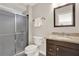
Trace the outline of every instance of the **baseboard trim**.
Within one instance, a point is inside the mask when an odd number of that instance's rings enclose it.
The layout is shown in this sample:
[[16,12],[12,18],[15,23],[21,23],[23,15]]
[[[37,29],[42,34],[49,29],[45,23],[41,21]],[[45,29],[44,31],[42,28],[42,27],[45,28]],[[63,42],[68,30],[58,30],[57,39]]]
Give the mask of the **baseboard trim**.
[[15,56],[25,53],[24,52],[24,51],[21,52],[14,55]]
[[[21,52],[14,55],[15,56],[17,56],[24,53],[24,51]],[[44,55],[45,57],[46,55],[46,53],[42,51],[39,52]]]
[[44,55],[45,57],[46,55],[46,53],[42,51],[39,52]]

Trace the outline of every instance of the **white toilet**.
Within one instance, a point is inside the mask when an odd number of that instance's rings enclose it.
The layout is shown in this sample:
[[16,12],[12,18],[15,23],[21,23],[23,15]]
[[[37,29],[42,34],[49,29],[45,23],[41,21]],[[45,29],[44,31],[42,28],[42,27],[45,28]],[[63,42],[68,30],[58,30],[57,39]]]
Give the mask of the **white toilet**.
[[25,54],[28,56],[38,56],[39,54],[39,48],[43,41],[43,37],[34,36],[33,38],[34,40],[34,44],[28,45],[25,49]]

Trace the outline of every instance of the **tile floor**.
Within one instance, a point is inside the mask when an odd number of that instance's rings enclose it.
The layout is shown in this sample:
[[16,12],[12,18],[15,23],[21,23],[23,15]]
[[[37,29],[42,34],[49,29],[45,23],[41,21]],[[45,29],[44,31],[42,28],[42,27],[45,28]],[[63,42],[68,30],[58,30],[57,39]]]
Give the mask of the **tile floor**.
[[[23,53],[21,54],[15,56],[27,56],[27,55]],[[39,56],[45,56],[43,54],[39,53]]]

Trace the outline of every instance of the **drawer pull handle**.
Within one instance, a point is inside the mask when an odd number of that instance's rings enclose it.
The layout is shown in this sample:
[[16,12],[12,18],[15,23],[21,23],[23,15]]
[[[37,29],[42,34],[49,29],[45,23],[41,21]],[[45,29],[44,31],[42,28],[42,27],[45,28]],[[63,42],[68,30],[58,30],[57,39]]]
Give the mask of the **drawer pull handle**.
[[59,48],[57,48],[57,51],[59,51]]
[[52,51],[52,49],[49,49],[49,51]]

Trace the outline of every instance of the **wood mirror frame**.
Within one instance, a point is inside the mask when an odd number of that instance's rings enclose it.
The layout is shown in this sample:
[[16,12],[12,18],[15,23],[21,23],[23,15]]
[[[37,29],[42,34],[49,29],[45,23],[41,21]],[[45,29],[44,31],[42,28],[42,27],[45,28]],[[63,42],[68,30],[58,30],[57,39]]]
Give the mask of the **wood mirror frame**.
[[[71,27],[75,26],[75,3],[71,3],[61,6],[54,8],[54,27]],[[56,25],[56,10],[62,8],[66,6],[69,6],[72,5],[72,18],[73,22],[72,25]]]

